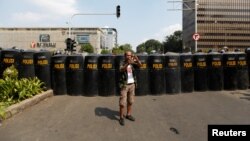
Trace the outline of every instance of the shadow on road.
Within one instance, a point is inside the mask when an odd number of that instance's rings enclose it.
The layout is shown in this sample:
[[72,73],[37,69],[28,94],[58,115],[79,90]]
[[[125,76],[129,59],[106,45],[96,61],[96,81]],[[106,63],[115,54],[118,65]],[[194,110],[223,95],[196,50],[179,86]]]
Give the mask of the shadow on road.
[[250,92],[249,91],[241,92],[235,91],[230,93],[234,95],[235,93],[236,95],[238,94],[242,95],[238,98],[248,100],[250,101]]
[[115,111],[105,107],[106,108],[102,107],[97,107],[95,110],[95,115],[100,116],[100,117],[104,116],[112,120],[119,120],[119,111]]
[[246,97],[240,97],[240,99],[245,99],[250,101],[250,94],[243,93],[245,94],[242,94]]

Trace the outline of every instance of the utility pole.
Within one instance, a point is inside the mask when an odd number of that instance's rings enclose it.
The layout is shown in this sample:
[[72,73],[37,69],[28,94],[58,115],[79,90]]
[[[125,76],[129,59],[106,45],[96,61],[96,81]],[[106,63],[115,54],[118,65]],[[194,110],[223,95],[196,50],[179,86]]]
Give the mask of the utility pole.
[[[195,0],[195,33],[197,33],[197,7],[198,9],[197,4],[198,6],[197,0]],[[197,52],[197,41],[199,40],[195,40],[195,52]]]

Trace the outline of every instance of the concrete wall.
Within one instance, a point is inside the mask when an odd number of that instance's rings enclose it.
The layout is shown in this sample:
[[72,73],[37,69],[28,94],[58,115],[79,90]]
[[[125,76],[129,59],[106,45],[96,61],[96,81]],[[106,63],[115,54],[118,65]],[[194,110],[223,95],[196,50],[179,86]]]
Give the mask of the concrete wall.
[[[5,48],[11,48],[15,46],[20,49],[28,49],[37,50],[44,49],[52,51],[59,50],[63,50],[66,48],[65,39],[68,38],[68,28],[0,28],[0,47]],[[103,34],[102,30],[99,28],[72,28],[71,35],[71,39],[76,39],[77,34],[78,35],[87,35],[89,36],[89,40],[88,42],[93,46],[96,53],[100,53],[102,44],[101,41]],[[49,40],[44,42],[45,41],[41,40],[41,36],[49,37]],[[79,50],[81,45],[77,45],[77,50]]]

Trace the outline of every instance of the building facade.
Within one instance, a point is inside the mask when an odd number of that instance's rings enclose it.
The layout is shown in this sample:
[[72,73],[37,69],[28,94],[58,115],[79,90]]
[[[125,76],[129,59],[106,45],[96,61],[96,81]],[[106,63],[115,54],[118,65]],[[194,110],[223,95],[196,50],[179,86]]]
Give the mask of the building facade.
[[[43,49],[51,51],[58,51],[56,50],[64,51],[65,48],[66,50],[66,45],[65,40],[69,37],[69,29],[67,28],[61,28],[57,27],[55,28],[0,28],[0,47],[4,49],[6,48],[10,48],[15,47],[21,49],[27,50],[28,49],[35,50],[39,50]],[[102,49],[108,48],[111,49],[115,46],[115,42],[117,38],[116,32],[112,32],[112,36],[108,37],[114,39],[106,41],[107,36],[106,34],[106,30],[108,29],[98,28],[75,28],[75,27],[71,29],[71,35],[70,37],[76,41],[77,43],[77,50],[78,52],[81,46],[81,45],[88,44],[88,43],[92,45],[95,53],[100,53]],[[114,31],[112,30],[117,31],[115,29],[111,28],[109,30]]]
[[104,35],[104,39],[102,45],[103,43],[103,47],[101,48],[105,49],[110,50],[116,46],[117,44],[117,33],[116,29],[112,28],[102,28]]
[[[183,42],[184,48],[189,47],[194,51],[200,49],[204,51],[208,51],[209,49],[219,50],[224,47],[228,47],[230,51],[231,50],[238,49],[243,50],[248,47],[250,47],[250,0],[200,0],[194,1],[196,0],[192,0],[183,2]],[[197,42],[197,47],[196,49],[195,41],[192,36],[197,32],[200,36]]]

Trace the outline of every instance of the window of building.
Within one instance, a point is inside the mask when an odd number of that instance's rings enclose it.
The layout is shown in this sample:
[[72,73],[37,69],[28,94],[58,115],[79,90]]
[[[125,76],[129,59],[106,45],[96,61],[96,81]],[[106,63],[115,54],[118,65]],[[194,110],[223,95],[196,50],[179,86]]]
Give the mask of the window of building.
[[89,35],[77,35],[77,41],[80,45],[81,44],[89,43]]

